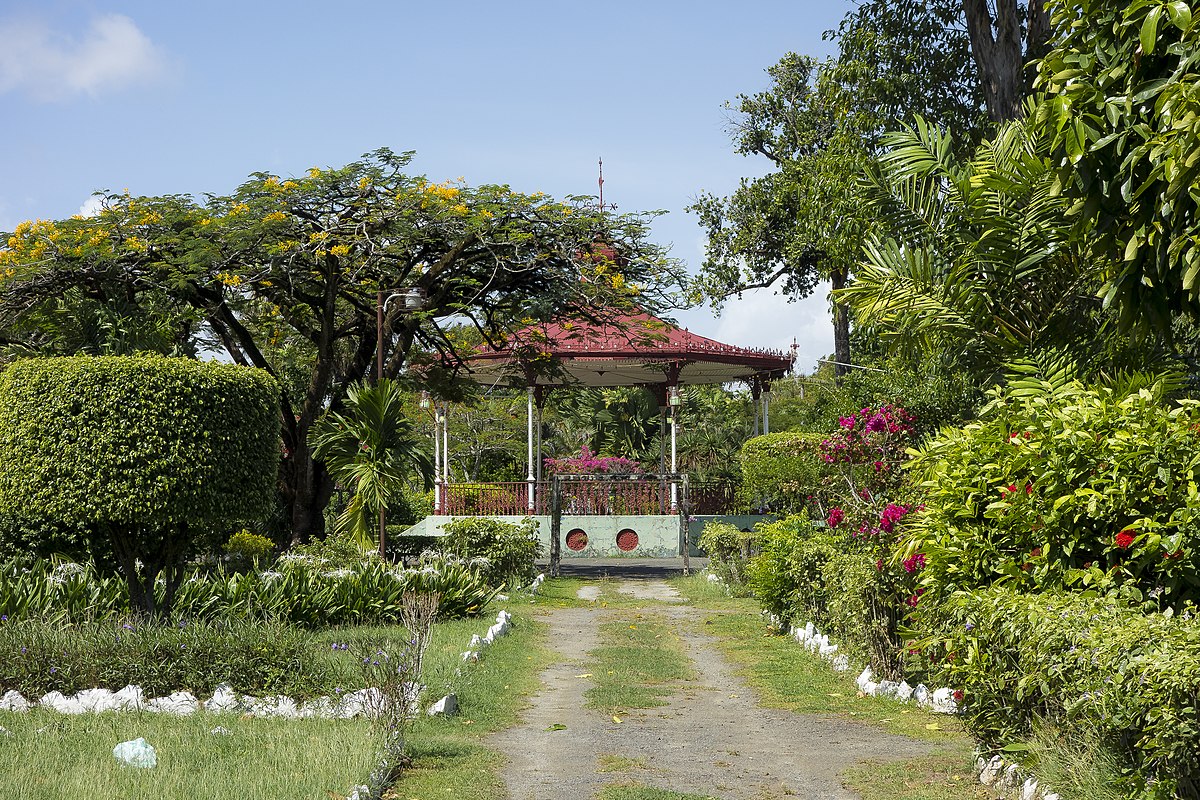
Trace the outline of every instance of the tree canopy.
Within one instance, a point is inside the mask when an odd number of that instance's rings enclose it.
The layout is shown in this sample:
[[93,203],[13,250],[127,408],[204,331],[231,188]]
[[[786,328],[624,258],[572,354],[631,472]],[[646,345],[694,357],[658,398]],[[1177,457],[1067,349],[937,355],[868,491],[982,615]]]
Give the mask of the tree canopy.
[[[90,302],[106,303],[115,297],[164,317],[179,349],[220,349],[236,362],[265,368],[283,384],[284,487],[293,536],[300,541],[321,530],[321,513],[333,484],[308,452],[307,432],[328,406],[337,411],[350,385],[370,375],[378,347],[385,352],[385,376],[400,376],[406,364],[421,368],[425,383],[445,387],[446,371],[461,356],[456,327],[467,325],[483,340],[494,340],[514,325],[560,314],[591,318],[607,306],[636,304],[653,312],[667,303],[677,278],[675,265],[645,239],[650,214],[615,215],[598,211],[588,198],[555,199],[502,186],[470,186],[461,180],[439,183],[405,172],[412,154],[379,149],[342,168],[312,169],[297,178],[258,172],[230,195],[141,197],[109,194],[97,216],[22,223],[0,251],[0,327],[11,351],[39,352],[49,340],[44,323],[54,306],[73,290]],[[389,304],[382,343],[376,338],[376,299],[399,288],[417,288],[427,299],[419,312]]]

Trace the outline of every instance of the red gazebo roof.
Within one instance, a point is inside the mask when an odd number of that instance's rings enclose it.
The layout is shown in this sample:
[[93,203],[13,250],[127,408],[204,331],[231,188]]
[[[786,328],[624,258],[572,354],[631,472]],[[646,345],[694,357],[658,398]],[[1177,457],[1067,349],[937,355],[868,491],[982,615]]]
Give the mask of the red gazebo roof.
[[497,348],[485,350],[467,359],[470,376],[479,383],[521,385],[610,387],[614,386],[714,384],[743,380],[780,378],[791,369],[792,359],[780,351],[733,346],[696,334],[645,313],[619,315],[604,323],[562,320],[550,323],[532,325],[517,332]]

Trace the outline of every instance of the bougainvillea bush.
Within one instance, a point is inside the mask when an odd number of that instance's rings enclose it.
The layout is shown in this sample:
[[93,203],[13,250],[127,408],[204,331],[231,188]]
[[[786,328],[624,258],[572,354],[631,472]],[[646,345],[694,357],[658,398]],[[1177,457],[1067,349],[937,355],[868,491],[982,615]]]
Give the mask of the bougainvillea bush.
[[838,430],[817,440],[810,455],[817,468],[801,514],[759,527],[756,540],[760,551],[747,568],[748,584],[765,608],[787,622],[814,622],[849,650],[869,658],[876,672],[889,678],[902,676],[904,647],[898,631],[905,618],[920,603],[919,573],[924,566],[922,557],[901,560],[894,557],[899,532],[919,503],[901,468],[913,439],[912,418],[903,408],[889,405],[864,409],[840,418]]
[[588,446],[583,445],[579,456],[543,459],[546,470],[550,475],[587,475],[610,474],[635,474],[643,472],[639,462],[620,456],[601,456],[592,452]]
[[1062,588],[1111,594],[1152,609],[1177,607],[1200,599],[1197,544],[1200,540],[1200,404],[1194,401],[1165,402],[1161,385],[1128,393],[1074,384],[1018,398],[998,391],[977,422],[945,431],[916,454],[911,467],[920,480],[924,498],[919,525],[909,526],[903,545],[908,558],[922,558],[921,586],[938,597],[1000,583],[1013,590],[1033,592]]
[[936,682],[958,687],[967,726],[986,749],[1022,754],[1018,744],[1040,725],[1089,734],[1114,753],[1126,774],[1117,788],[1125,798],[1200,798],[1200,619],[1187,610],[1178,614],[1150,613],[1130,607],[1118,598],[1053,592],[1035,595],[994,588],[978,592],[963,592],[929,609],[931,626],[941,633],[920,644],[928,651]]

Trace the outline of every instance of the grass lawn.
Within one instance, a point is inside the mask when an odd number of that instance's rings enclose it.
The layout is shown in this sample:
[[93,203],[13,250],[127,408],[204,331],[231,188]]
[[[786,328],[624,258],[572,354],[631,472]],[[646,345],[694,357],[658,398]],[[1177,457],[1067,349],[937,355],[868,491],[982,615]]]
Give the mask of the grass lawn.
[[[480,626],[480,619],[464,627],[457,636],[436,636],[427,656],[427,681],[432,695],[435,675],[450,676],[460,703],[459,715],[447,718],[421,718],[410,736],[407,752],[414,760],[412,767],[404,772],[387,797],[397,800],[431,800],[449,798],[468,800],[492,800],[505,794],[501,771],[506,763],[501,755],[481,744],[485,736],[514,724],[528,697],[537,689],[539,672],[550,663],[551,654],[539,644],[543,626],[526,613],[529,599],[500,604],[516,614],[512,631],[484,651],[482,662],[463,666],[460,657],[472,633],[483,633],[488,625]],[[533,604],[556,604],[554,583],[546,582],[547,596],[532,600]],[[461,666],[462,675],[453,676]]]
[[[376,740],[369,723],[362,721],[249,719],[231,715],[202,715],[183,717],[144,713],[66,715],[36,710],[27,714],[0,713],[0,724],[13,734],[0,740],[0,785],[11,800],[73,800],[87,798],[119,798],[126,800],[227,800],[232,797],[327,798],[332,792],[342,796],[367,777],[374,763]],[[157,750],[157,768],[143,769],[122,766],[111,754],[116,743],[143,737]],[[229,736],[209,732],[218,725],[230,730]]]
[[589,655],[595,660],[591,668],[593,685],[585,694],[590,707],[601,709],[607,715],[614,715],[625,709],[663,706],[673,689],[673,684],[693,678],[694,673],[679,637],[672,629],[654,616],[637,613],[617,621],[603,623],[599,630],[601,646]]
[[716,637],[723,654],[738,668],[739,672],[757,691],[762,705],[796,712],[853,718],[891,733],[934,742],[939,748],[929,756],[885,766],[869,765],[847,772],[844,780],[867,800],[965,800],[987,796],[973,780],[973,745],[960,723],[952,717],[930,713],[914,705],[883,698],[859,697],[852,674],[834,672],[825,661],[807,651],[789,637],[780,635],[764,622],[753,599],[728,597],[722,588],[697,575],[672,581],[698,611],[694,624],[707,634]]

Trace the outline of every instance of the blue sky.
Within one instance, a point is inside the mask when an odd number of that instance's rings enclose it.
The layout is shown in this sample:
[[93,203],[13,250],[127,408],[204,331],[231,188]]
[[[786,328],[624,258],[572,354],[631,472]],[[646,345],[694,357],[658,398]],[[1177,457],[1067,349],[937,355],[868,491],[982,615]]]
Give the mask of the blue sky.
[[[462,176],[470,183],[497,183],[558,195],[595,193],[597,158],[605,163],[605,199],[625,211],[663,209],[669,212],[654,225],[654,238],[694,269],[703,257],[703,234],[685,207],[701,189],[725,195],[766,164],[731,153],[722,102],[766,87],[765,69],[790,50],[821,57],[833,51],[821,32],[837,26],[850,0],[736,3],[654,2],[392,2],[107,2],[103,0],[0,0],[0,230],[10,230],[24,218],[63,218],[79,211],[94,190],[129,190],[136,194],[230,192],[252,171],[299,174],[311,166],[338,166],[380,146],[417,151],[412,170],[438,180]],[[799,339],[802,370],[833,349],[824,286],[808,301],[789,305],[765,290],[728,306],[720,319],[704,308],[677,315],[691,329],[735,344],[783,348]]]

